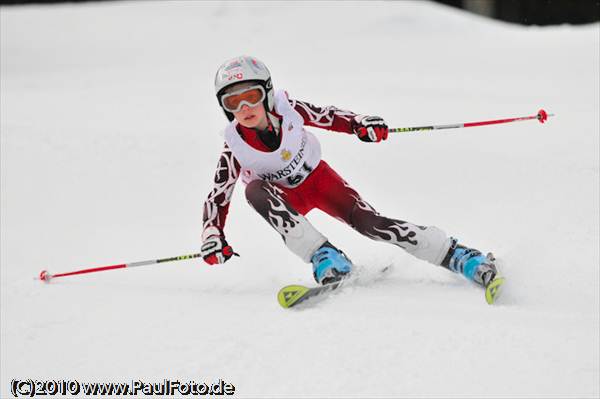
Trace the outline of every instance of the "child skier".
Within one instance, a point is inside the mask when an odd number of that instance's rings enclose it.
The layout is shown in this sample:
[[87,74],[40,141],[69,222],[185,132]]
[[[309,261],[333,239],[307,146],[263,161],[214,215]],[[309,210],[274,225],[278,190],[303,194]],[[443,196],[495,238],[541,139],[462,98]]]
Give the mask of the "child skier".
[[[382,216],[336,173],[322,158],[318,139],[304,127],[309,126],[356,135],[362,142],[379,142],[388,138],[388,127],[382,118],[357,114],[330,106],[322,108],[303,101],[290,99],[286,91],[273,89],[270,73],[264,64],[254,57],[242,56],[227,61],[218,69],[215,79],[215,88],[218,102],[230,122],[225,131],[225,145],[218,164],[214,180],[215,186],[204,203],[202,256],[209,265],[224,263],[235,254],[227,242],[223,231],[233,189],[239,177],[246,185],[245,193],[248,203],[281,235],[286,246],[307,263],[311,263],[315,280],[320,284],[329,284],[337,281],[352,271],[352,262],[304,217],[310,210],[317,208],[344,222],[360,233],[372,239],[396,245],[418,258],[462,274],[468,279],[487,289],[498,276],[492,255],[483,256],[480,251],[462,245],[439,228],[432,226],[422,226]],[[489,304],[494,300],[495,290],[485,294]]]

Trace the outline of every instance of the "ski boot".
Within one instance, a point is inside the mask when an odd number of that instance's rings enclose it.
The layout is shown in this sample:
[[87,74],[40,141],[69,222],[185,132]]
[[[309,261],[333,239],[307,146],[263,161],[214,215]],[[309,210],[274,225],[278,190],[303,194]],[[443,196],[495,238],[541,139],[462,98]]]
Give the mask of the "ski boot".
[[328,242],[326,242],[314,253],[311,259],[311,262],[313,266],[313,275],[317,283],[324,285],[333,283],[338,281],[351,272],[352,264],[342,251],[339,250]]
[[485,289],[486,300],[489,304],[493,304],[501,292],[501,287],[504,282],[504,278],[499,275],[495,263],[495,258],[492,253],[488,253],[487,256],[483,256],[480,251],[462,246],[454,241],[448,254],[442,265],[455,272],[463,274],[466,278],[481,286]]
[[488,304],[493,304],[500,295],[502,286],[506,280],[499,274],[495,264],[496,259],[492,253],[488,253],[484,262],[476,273],[475,281],[481,281],[481,285],[485,288],[485,296]]

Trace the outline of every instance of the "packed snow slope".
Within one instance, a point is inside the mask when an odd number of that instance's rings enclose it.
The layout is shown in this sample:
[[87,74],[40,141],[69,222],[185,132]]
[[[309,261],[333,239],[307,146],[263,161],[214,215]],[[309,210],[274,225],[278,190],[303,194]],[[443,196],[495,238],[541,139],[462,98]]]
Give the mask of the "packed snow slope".
[[[135,378],[154,383],[166,377],[209,382],[221,378],[233,384],[239,397],[500,397],[599,397],[599,26],[524,27],[500,23],[429,2],[248,2],[182,2],[170,1],[15,7],[1,10],[1,396],[8,397],[12,378],[63,379],[125,382]],[[383,281],[346,290],[299,312],[280,308],[274,296],[281,286],[292,283],[312,284],[311,268],[288,251],[279,236],[245,203],[242,186],[235,190],[226,229],[228,241],[241,256],[215,268],[196,260],[57,279],[47,286],[34,278],[43,268],[56,272],[199,252],[203,202],[211,187],[226,121],[214,98],[213,77],[220,62],[239,54],[253,54],[270,66],[274,84],[298,99],[384,117],[392,127],[453,123],[535,114],[541,106],[557,115],[543,125],[535,121],[429,133],[393,134],[382,144],[366,144],[349,135],[312,129],[322,142],[324,158],[382,214],[420,224],[439,226],[466,244],[497,253],[508,282],[503,300],[495,306],[486,305],[482,291],[455,274],[415,259],[397,248],[370,240],[316,210],[308,218],[356,263],[372,269],[393,262],[395,271]]]

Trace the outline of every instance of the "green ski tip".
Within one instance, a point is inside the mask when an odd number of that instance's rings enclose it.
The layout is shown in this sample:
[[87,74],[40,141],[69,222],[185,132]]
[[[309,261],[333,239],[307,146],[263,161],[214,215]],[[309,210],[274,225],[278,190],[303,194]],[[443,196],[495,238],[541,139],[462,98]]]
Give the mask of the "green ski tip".
[[500,296],[505,279],[502,277],[498,276],[486,287],[485,294],[486,300],[489,305],[494,304],[497,298]]
[[298,300],[302,298],[307,291],[309,291],[309,288],[299,285],[289,285],[284,287],[279,291],[277,296],[279,304],[284,308],[288,308],[294,305]]

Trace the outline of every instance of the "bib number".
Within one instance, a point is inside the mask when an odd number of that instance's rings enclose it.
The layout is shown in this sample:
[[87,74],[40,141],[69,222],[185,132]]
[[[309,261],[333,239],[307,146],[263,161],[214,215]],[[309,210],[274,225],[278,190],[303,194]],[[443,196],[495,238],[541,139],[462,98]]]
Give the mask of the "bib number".
[[301,171],[293,176],[289,176],[287,179],[288,184],[291,186],[296,186],[302,182],[313,170],[313,168],[307,165],[306,161],[302,166]]

